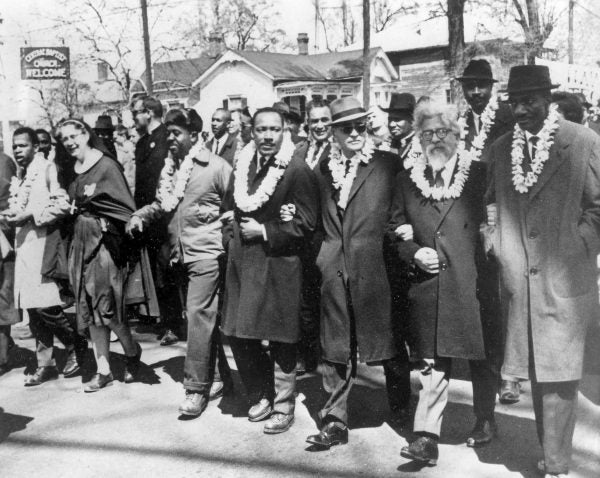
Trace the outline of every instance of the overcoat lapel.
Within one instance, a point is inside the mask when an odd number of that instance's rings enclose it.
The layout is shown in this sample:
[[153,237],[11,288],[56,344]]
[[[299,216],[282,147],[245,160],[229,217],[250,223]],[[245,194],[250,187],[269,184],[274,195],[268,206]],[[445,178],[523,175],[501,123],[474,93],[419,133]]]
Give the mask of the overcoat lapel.
[[556,134],[554,143],[550,149],[548,158],[537,181],[530,190],[528,196],[529,202],[533,199],[556,172],[562,164],[568,157],[567,150],[570,144],[569,138],[565,138],[561,133],[561,124]]
[[329,148],[326,149],[327,154],[321,157],[317,166],[320,170],[320,172],[325,182],[330,199],[321,207],[326,207],[328,210],[328,215],[340,235],[342,234],[342,218],[337,203],[337,192],[333,185],[333,181],[329,165],[330,158],[329,155]]
[[349,204],[358,191],[372,171],[374,162],[373,159],[367,164],[359,163],[356,176],[353,182],[349,195],[348,200],[348,204]]

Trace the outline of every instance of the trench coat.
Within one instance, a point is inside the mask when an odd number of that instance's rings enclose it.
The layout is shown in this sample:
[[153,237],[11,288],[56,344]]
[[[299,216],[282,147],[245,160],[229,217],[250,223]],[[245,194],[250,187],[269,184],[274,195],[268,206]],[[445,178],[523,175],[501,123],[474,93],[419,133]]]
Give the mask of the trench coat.
[[507,328],[503,373],[529,379],[530,372],[529,355],[531,341],[537,382],[571,381],[581,379],[585,336],[590,321],[598,318],[598,292],[595,263],[600,246],[600,137],[588,129],[570,122],[561,120],[549,156],[537,181],[526,194],[518,193],[512,185],[511,163],[512,133],[502,136],[491,148],[493,171],[487,202],[497,204],[498,213],[497,226],[493,234],[493,252],[499,261],[506,302]]
[[[483,250],[479,235],[479,225],[483,221],[486,168],[484,164],[473,162],[461,196],[455,199],[436,201],[425,198],[414,184],[408,171],[399,173],[396,180],[389,232],[401,260],[407,264],[412,262],[416,252],[424,246],[436,250],[440,264],[439,274],[430,274],[413,265],[408,296],[408,324],[411,355],[416,359],[447,357],[475,360],[485,359],[484,345],[479,301],[477,296],[478,270],[483,258]],[[405,241],[397,239],[394,230],[402,224],[411,224],[414,234],[413,240]]]
[[[301,256],[306,239],[315,229],[319,208],[317,184],[313,173],[300,156],[295,153],[269,200],[258,209],[250,213],[245,213],[235,207],[233,180],[229,186],[222,205],[225,210],[234,210],[234,220],[223,227],[223,242],[228,255],[223,311],[222,330],[225,335],[241,338],[267,340],[286,343],[297,343],[300,335],[299,311],[301,294],[302,274]],[[265,226],[267,240],[244,241],[241,235],[240,224],[242,217],[251,217]],[[253,194],[259,186],[274,158],[256,174],[255,159],[250,166],[248,182],[249,193]],[[280,219],[280,209],[283,204],[294,204],[296,208],[295,217],[286,223]]]
[[322,219],[324,238],[316,263],[322,273],[321,300],[321,337],[322,355],[325,360],[336,363],[346,364],[351,358],[351,312],[355,323],[356,340],[360,361],[374,362],[393,358],[396,354],[392,329],[390,288],[384,258],[384,240],[392,199],[395,156],[387,152],[375,151],[369,164],[360,163],[350,192],[347,208],[343,212],[337,205],[338,194],[332,183],[332,177],[329,167],[330,157],[322,159],[317,172],[321,197]]

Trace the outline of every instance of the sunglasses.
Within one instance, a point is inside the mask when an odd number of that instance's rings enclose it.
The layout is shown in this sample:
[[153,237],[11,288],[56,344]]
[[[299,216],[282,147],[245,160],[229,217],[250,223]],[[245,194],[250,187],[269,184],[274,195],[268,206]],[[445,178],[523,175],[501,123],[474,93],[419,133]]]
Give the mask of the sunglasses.
[[421,138],[428,142],[432,140],[433,138],[434,133],[441,140],[443,140],[451,131],[450,129],[444,128],[437,128],[439,129],[431,130],[425,130],[421,132]]
[[364,133],[366,131],[367,127],[366,123],[362,122],[360,123],[353,123],[346,125],[337,127],[344,133],[344,134],[349,135],[354,131],[355,131],[360,134]]

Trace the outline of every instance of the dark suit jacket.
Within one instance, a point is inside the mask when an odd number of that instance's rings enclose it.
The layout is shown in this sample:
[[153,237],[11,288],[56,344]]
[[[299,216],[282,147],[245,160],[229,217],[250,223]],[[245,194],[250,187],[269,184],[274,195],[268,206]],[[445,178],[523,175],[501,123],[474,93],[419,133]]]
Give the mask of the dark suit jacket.
[[[489,162],[489,157],[491,145],[500,137],[513,129],[515,122],[510,106],[504,103],[500,102],[496,114],[494,123],[491,128],[484,146],[481,157],[481,161],[485,162]],[[466,119],[467,121],[468,132],[465,141],[465,145],[468,151],[471,147],[471,143],[476,136],[476,132],[474,122],[474,118],[471,110],[470,109]]]
[[520,377],[528,377],[530,327],[536,377],[539,382],[576,380],[581,379],[585,336],[590,320],[598,320],[598,293],[596,271],[596,257],[600,249],[600,137],[584,126],[561,120],[549,156],[537,181],[527,193],[518,193],[513,186],[511,161],[512,133],[504,135],[491,147],[493,173],[487,201],[497,203],[498,219],[493,244],[493,251],[499,261],[503,285],[506,293],[507,332],[503,372]]
[[321,333],[322,354],[325,359],[332,362],[346,364],[351,352],[351,319],[348,307],[348,299],[352,301],[356,331],[356,338],[361,361],[369,362],[390,359],[396,355],[392,331],[390,287],[387,279],[383,245],[392,199],[394,163],[397,159],[391,153],[376,151],[368,164],[360,164],[352,186],[345,213],[337,207],[338,191],[332,186],[332,176],[329,167],[330,156],[322,160],[317,173],[320,187],[324,240],[316,262],[322,274]]
[[[231,134],[227,133],[228,137],[226,141],[220,150],[216,153],[229,163],[232,167],[237,147],[238,138],[237,134]],[[206,142],[206,148],[210,151],[212,151],[213,144],[214,138]]]
[[[314,174],[300,156],[294,155],[271,197],[262,207],[250,213],[245,213],[235,208],[233,180],[224,199],[224,209],[234,209],[234,220],[223,228],[223,239],[228,255],[222,329],[226,335],[242,338],[264,339],[288,343],[296,343],[300,337],[299,320],[302,274],[300,256],[304,248],[305,238],[314,231],[319,211],[317,186]],[[251,217],[265,226],[268,240],[246,241],[241,238],[240,222],[243,217]],[[262,168],[257,176],[255,167],[251,164],[248,185],[250,194],[254,193],[265,177],[267,168]],[[296,213],[292,221],[284,222],[280,220],[280,206],[291,203],[295,205]]]
[[[424,198],[411,179],[408,170],[397,175],[394,193],[394,202],[389,231],[396,245],[399,256],[406,263],[410,263],[419,249],[425,246],[436,250],[440,259],[440,274],[430,274],[415,266],[415,274],[411,282],[409,293],[409,322],[411,353],[416,358],[453,357],[476,360],[485,359],[482,329],[477,291],[478,264],[483,256],[479,236],[479,225],[483,221],[486,169],[484,164],[472,162],[469,176],[460,198],[441,201],[435,201]],[[410,241],[401,241],[395,237],[394,230],[402,224],[409,224],[413,227],[414,239]]]

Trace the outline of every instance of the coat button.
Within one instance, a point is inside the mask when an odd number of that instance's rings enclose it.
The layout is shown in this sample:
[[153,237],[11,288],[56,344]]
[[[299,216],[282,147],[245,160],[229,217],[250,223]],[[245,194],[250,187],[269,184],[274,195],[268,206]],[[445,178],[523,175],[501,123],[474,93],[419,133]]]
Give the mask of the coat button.
[[340,270],[337,271],[337,276],[340,277],[344,276],[343,275],[343,272]]
[[441,238],[443,234],[442,233],[441,231],[437,231],[435,235],[437,236],[435,237]]
[[531,230],[529,234],[529,239],[535,239],[539,236],[539,232],[538,231],[534,229],[535,230]]
[[535,275],[540,271],[537,268],[533,267],[531,268],[530,269],[530,275]]
[[440,266],[440,267],[442,271],[446,271],[448,267],[449,266],[445,263],[441,263]]

